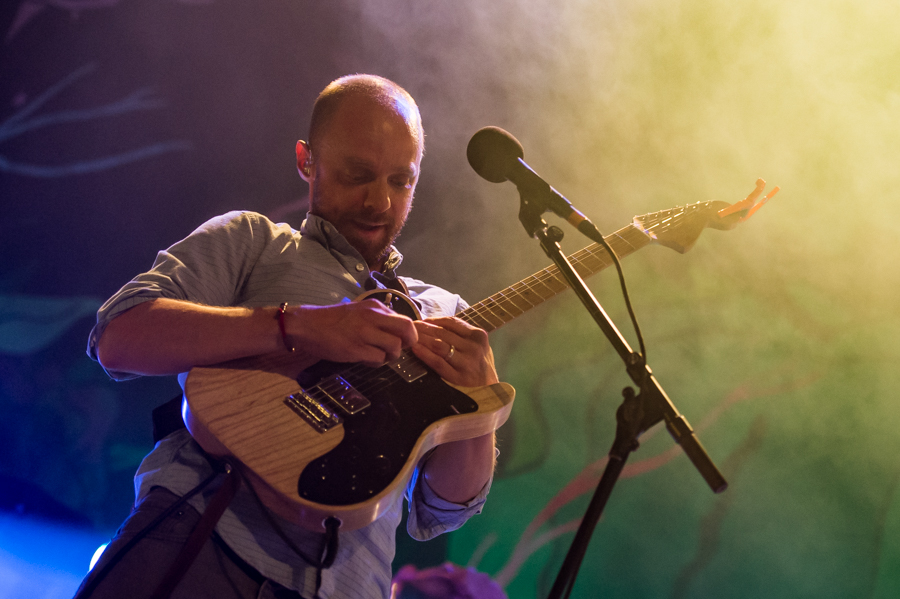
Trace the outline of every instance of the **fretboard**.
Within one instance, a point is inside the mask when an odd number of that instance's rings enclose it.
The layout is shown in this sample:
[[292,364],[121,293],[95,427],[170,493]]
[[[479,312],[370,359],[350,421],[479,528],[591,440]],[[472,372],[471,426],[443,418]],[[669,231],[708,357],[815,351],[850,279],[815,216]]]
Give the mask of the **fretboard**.
[[[461,319],[488,332],[492,332],[512,320],[569,288],[568,284],[556,265],[552,265],[512,285],[471,306],[457,315]],[[606,249],[597,242],[567,257],[580,277],[586,278],[603,270],[613,262]],[[620,259],[651,243],[651,238],[640,230],[635,224],[631,224],[604,238]]]

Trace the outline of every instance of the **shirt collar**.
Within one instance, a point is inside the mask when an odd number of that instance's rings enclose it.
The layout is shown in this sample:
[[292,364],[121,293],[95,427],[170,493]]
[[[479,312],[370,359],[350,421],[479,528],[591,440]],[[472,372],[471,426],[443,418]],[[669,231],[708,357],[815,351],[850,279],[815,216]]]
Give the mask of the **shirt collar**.
[[[300,228],[301,235],[316,241],[325,247],[339,252],[346,255],[352,255],[361,259],[365,263],[360,254],[330,222],[314,214],[308,213]],[[381,270],[382,275],[392,278],[396,277],[396,270],[400,265],[403,259],[402,255],[395,246],[391,245],[387,257]]]

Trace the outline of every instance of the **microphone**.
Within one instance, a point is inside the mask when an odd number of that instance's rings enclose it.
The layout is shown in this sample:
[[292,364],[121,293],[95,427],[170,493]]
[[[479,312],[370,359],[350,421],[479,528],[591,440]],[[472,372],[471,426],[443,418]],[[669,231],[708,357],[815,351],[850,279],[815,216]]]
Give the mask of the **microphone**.
[[582,223],[586,223],[593,228],[586,216],[579,211],[563,196],[541,178],[524,160],[524,149],[516,138],[502,128],[490,126],[481,129],[474,134],[467,147],[467,158],[470,165],[478,175],[491,182],[499,183],[509,180],[516,185],[521,194],[527,194],[528,199],[536,198],[544,212],[550,210],[583,232]]

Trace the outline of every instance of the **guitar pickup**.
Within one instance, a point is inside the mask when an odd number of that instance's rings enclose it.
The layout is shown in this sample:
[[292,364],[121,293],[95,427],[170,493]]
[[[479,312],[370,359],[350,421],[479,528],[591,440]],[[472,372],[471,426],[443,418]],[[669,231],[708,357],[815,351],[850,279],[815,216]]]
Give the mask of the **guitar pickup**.
[[284,403],[318,432],[323,433],[342,423],[342,418],[331,410],[312,398],[306,391],[301,390],[284,399]]
[[339,407],[347,414],[355,414],[363,410],[371,405],[368,399],[360,393],[340,375],[334,375],[318,382],[313,389],[317,390]]
[[428,373],[427,367],[412,354],[408,351],[404,351],[398,359],[387,362],[386,365],[403,378],[408,383],[415,381]]

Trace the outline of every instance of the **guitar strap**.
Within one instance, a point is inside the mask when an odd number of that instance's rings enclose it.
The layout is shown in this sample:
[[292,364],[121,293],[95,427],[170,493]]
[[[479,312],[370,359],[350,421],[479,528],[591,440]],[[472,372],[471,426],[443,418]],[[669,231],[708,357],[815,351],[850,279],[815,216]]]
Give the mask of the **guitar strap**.
[[[235,495],[240,485],[241,478],[239,470],[224,460],[217,460],[203,452],[209,462],[215,470],[227,473],[222,485],[212,498],[198,523],[151,599],[168,599],[179,582],[198,555],[205,542],[209,539],[217,523]],[[306,555],[289,539],[270,515],[252,487],[247,485],[258,502],[263,514],[277,533],[302,559],[316,568],[316,597],[321,583],[322,570],[330,567],[336,558],[338,547],[338,535],[339,521],[330,517],[326,523],[326,533],[323,539],[322,556],[318,561]],[[177,395],[152,411],[153,431],[154,443],[185,426],[181,411],[182,395]]]
[[152,410],[152,432],[154,445],[170,434],[185,427],[181,412],[182,396],[183,395],[179,394],[166,402]]
[[212,498],[198,523],[150,599],[169,599],[176,586],[186,573],[211,535],[216,524],[232,500],[240,485],[240,477],[236,468],[225,462],[224,469],[226,475],[222,485]]

